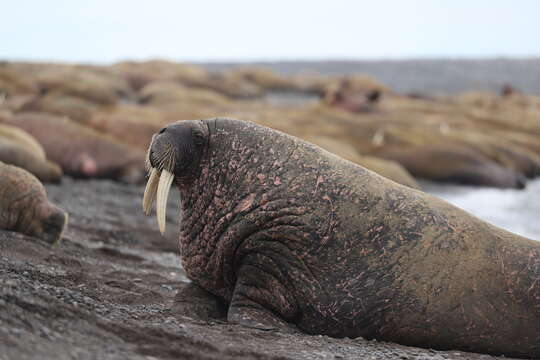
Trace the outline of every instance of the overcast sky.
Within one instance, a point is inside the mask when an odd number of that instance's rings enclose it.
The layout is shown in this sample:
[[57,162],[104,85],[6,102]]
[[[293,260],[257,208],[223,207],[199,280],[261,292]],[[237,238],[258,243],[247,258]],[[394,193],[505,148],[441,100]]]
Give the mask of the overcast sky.
[[377,0],[365,1],[270,0],[266,1],[214,0],[172,1],[158,0],[84,0],[26,0],[0,1],[0,59],[52,60],[61,61],[109,62],[127,59],[145,59],[159,57],[185,61],[354,59],[460,57],[489,57],[500,56],[515,57],[540,56],[540,0]]

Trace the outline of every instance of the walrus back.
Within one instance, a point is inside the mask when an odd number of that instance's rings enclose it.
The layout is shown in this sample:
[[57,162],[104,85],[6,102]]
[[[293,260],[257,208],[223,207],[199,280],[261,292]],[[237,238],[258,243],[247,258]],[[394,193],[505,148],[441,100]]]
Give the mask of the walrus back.
[[495,227],[442,200],[418,190],[407,188],[311,144],[282,133],[248,124],[245,128],[255,140],[249,140],[264,161],[265,176],[270,180],[277,176],[267,169],[268,162],[284,159],[279,180],[287,186],[282,194],[305,206],[306,211],[301,220],[309,230],[303,263],[308,265],[311,276],[317,280],[303,284],[307,288],[317,283],[318,292],[301,289],[296,295],[305,301],[301,307],[305,318],[297,325],[305,331],[336,336],[363,336],[413,345],[431,346],[446,349],[458,348],[510,356],[529,356],[540,352],[540,244]]
[[[371,254],[362,260],[370,262],[369,270],[377,268],[384,272],[387,283],[394,291],[393,305],[385,310],[382,322],[387,324],[384,330],[377,329],[375,337],[410,345],[431,346],[444,349],[456,348],[510,356],[540,356],[540,248],[540,243],[511,233],[488,223],[442,200],[423,192],[406,188],[368,172],[359,183],[352,185],[357,192],[364,191],[382,199],[373,205],[369,221],[355,220],[346,214],[354,212],[346,201],[340,205],[346,209],[338,217],[358,226],[363,232],[357,236],[361,244],[355,252]],[[335,161],[336,170],[342,166],[350,168],[356,165]],[[357,209],[355,213],[364,218],[366,214]],[[376,283],[378,278],[374,277],[374,287],[380,291]],[[462,329],[469,329],[465,339]],[[340,226],[340,232],[350,226]]]

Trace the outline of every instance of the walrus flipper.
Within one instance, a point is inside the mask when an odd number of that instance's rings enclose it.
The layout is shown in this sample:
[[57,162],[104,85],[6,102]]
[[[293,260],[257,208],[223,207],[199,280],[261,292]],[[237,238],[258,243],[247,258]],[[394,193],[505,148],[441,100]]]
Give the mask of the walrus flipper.
[[215,296],[197,285],[192,283],[186,285],[177,292],[171,311],[175,315],[185,316],[208,322],[213,319],[225,319],[226,311],[225,305]]
[[[243,265],[240,269],[230,305],[228,310],[227,319],[229,323],[237,324],[251,328],[268,331],[277,331],[288,333],[297,331],[294,325],[287,323],[275,314],[277,313],[281,315],[290,311],[290,305],[286,304],[285,297],[278,296],[274,293],[268,292],[268,284],[262,284],[272,276],[256,267],[247,265]],[[281,298],[281,301],[275,298]]]

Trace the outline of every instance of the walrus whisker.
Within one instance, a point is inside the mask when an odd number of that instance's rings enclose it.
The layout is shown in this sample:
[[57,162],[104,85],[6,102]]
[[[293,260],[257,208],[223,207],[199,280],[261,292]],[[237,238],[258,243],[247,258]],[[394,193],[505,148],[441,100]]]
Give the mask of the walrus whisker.
[[148,150],[146,154],[145,161],[145,169],[149,174],[153,168],[150,161],[150,150]]
[[161,234],[164,234],[166,227],[166,210],[169,191],[171,187],[174,176],[171,172],[166,169],[162,170],[157,190],[157,205],[156,203],[158,225],[160,230]]
[[154,158],[156,164],[156,168],[161,171],[162,169],[163,171],[164,167],[165,159],[167,158],[169,150],[169,148],[166,149],[166,150],[156,156],[155,160]]
[[175,160],[175,148],[169,144],[162,152],[157,154],[153,160],[155,164],[155,168],[161,171],[165,169],[172,171],[174,166]]
[[174,170],[175,158],[175,148],[171,145],[169,145],[166,150],[166,151],[163,162],[163,169],[166,169],[172,172]]

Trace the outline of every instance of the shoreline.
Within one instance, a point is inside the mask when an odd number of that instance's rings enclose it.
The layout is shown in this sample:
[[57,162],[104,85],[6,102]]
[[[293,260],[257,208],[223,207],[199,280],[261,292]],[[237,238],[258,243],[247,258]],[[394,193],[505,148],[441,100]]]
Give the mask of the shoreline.
[[472,91],[486,91],[499,92],[501,87],[505,84],[509,84],[522,91],[529,94],[540,94],[540,57],[520,58],[503,58],[469,59],[407,59],[353,60],[293,61],[218,62],[193,62],[212,71],[222,71],[244,66],[266,67],[280,74],[287,75],[297,74],[303,72],[314,72],[326,75],[345,75],[355,73],[362,73],[375,78],[396,91],[404,93],[415,92],[450,94]]

